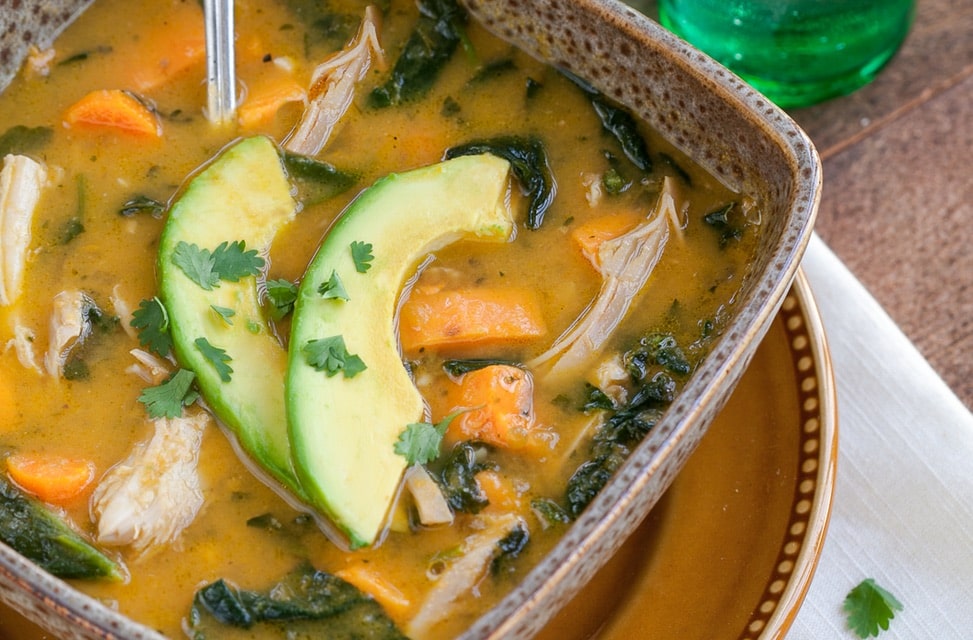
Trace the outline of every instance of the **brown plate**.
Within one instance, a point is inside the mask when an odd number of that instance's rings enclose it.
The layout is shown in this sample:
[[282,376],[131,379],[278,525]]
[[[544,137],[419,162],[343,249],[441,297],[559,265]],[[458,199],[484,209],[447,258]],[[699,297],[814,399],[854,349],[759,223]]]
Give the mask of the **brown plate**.
[[830,513],[837,455],[837,423],[834,380],[824,332],[808,283],[801,272],[733,395],[670,488],[630,539],[592,581],[538,637],[547,640],[596,637],[600,640],[628,640],[632,638],[679,638],[683,640],[749,640],[781,638],[789,628],[805,596],[821,550]]
[[[733,395],[671,487],[631,538],[593,580],[539,636],[542,640],[659,638],[757,640],[783,637],[803,600],[819,557],[830,513],[837,454],[837,423],[834,380],[824,332],[807,280],[801,272]],[[0,603],[0,640],[51,638]]]

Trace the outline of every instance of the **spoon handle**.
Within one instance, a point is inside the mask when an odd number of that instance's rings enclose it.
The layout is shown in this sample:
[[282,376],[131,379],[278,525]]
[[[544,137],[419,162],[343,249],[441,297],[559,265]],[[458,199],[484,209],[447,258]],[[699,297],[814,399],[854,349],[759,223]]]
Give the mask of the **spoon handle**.
[[228,122],[234,118],[236,107],[234,45],[234,23],[233,0],[204,0],[204,9],[206,30],[207,80],[207,117],[212,123],[221,124]]

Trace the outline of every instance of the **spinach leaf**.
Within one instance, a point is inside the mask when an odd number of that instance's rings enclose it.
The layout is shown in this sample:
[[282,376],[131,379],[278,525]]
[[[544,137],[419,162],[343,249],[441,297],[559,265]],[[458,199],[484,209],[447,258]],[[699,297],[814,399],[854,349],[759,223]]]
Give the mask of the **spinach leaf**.
[[354,185],[358,180],[357,175],[338,169],[330,164],[302,155],[283,151],[282,156],[282,161],[287,173],[297,188],[297,199],[306,205],[312,205],[329,199],[345,191]]
[[0,539],[19,553],[54,575],[63,578],[106,578],[119,581],[125,577],[122,567],[90,544],[42,504],[22,493],[0,476]]
[[489,504],[489,500],[475,477],[478,472],[491,468],[491,465],[482,463],[478,460],[476,449],[471,442],[462,442],[455,445],[446,458],[438,475],[439,482],[448,503],[455,512],[477,513]]
[[222,579],[201,588],[195,595],[190,613],[190,623],[194,637],[198,640],[221,635],[220,624],[248,629],[259,623],[275,623],[288,629],[294,624],[304,621],[318,621],[318,627],[304,626],[299,628],[321,631],[326,624],[325,636],[330,639],[405,640],[406,636],[398,630],[376,601],[349,583],[332,574],[316,570],[309,563],[303,563],[265,592],[243,590]]
[[491,575],[496,576],[507,570],[514,570],[509,566],[511,561],[517,558],[527,546],[530,539],[530,535],[528,529],[522,525],[518,525],[511,530],[509,534],[499,541],[497,545],[499,552],[493,559],[490,566],[490,571]]
[[29,127],[21,125],[16,125],[6,130],[0,137],[0,158],[10,154],[23,154],[35,152],[47,144],[53,135],[53,128],[40,126],[36,127]]
[[125,202],[119,210],[119,215],[126,217],[131,217],[143,213],[148,214],[157,219],[161,219],[166,207],[165,203],[154,199],[144,195],[136,195]]
[[626,110],[616,105],[587,82],[566,71],[563,74],[576,84],[588,97],[606,132],[610,134],[619,144],[626,157],[639,169],[646,173],[652,171],[652,162],[646,142],[639,130],[636,119]]
[[744,229],[743,225],[737,222],[732,221],[731,218],[736,208],[736,202],[731,202],[708,213],[703,216],[703,221],[718,233],[719,237],[719,248],[724,248],[731,242],[738,239],[743,235]]
[[433,85],[440,72],[464,37],[463,29],[467,19],[466,11],[454,0],[418,0],[420,15],[413,31],[400,54],[387,81],[373,90],[369,97],[370,106],[377,108],[392,106],[417,99],[426,94]]
[[495,365],[505,365],[519,367],[524,367],[521,363],[509,360],[499,359],[455,359],[444,361],[442,365],[444,371],[450,375],[454,376],[458,376],[490,366]]
[[541,226],[545,214],[552,203],[556,194],[556,185],[543,143],[535,137],[502,136],[496,138],[471,142],[448,149],[445,154],[447,159],[468,155],[490,153],[509,161],[514,174],[525,190],[528,200],[527,226],[531,229],[537,229]]

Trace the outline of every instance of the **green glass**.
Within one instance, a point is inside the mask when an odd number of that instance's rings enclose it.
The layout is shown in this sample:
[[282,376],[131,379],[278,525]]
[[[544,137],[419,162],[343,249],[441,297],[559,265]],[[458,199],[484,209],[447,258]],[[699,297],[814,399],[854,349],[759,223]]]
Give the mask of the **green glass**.
[[910,28],[914,13],[914,0],[658,0],[660,21],[664,26],[725,65],[781,107],[805,106],[833,97],[849,93],[871,81],[897,51]]

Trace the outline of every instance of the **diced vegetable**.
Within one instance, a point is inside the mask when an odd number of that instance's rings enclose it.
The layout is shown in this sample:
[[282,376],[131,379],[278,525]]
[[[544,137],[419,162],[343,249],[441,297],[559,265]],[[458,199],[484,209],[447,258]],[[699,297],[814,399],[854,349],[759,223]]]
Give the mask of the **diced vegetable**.
[[198,69],[201,81],[205,59],[205,25],[201,2],[175,2],[165,14],[165,20],[155,25],[146,33],[142,33],[133,50],[122,52],[131,56],[130,79],[133,87],[139,92],[150,92],[166,84],[190,70]]
[[369,595],[377,601],[388,614],[394,618],[403,618],[411,604],[409,599],[405,596],[379,572],[364,564],[360,563],[351,565],[335,572],[336,576],[355,586],[364,593]]
[[80,496],[94,478],[95,466],[92,461],[83,459],[49,455],[13,454],[6,459],[7,473],[17,486],[43,501],[54,504],[65,504]]
[[193,521],[203,501],[197,467],[203,431],[212,420],[207,413],[199,412],[190,417],[155,420],[154,434],[149,441],[138,444],[127,459],[113,467],[100,482],[92,497],[92,512],[98,517],[98,542],[110,545],[131,545],[137,551],[143,551],[152,546],[170,542]]
[[450,524],[454,518],[448,503],[441,489],[426,469],[420,465],[414,465],[406,472],[405,487],[412,497],[418,513],[420,523],[427,526]]
[[524,509],[523,501],[512,481],[493,469],[486,469],[476,474],[477,482],[486,496],[489,504],[484,513],[491,513],[496,514],[513,512],[518,513]]
[[97,90],[89,93],[68,108],[64,115],[65,122],[73,128],[84,130],[109,130],[140,138],[159,138],[162,134],[161,122],[155,113],[139,99],[127,91],[114,89],[115,90]]
[[511,365],[493,365],[464,374],[459,384],[459,389],[454,398],[455,409],[460,408],[469,409],[453,421],[448,431],[453,440],[477,440],[496,446],[517,450],[531,448],[537,444],[531,436],[534,428],[533,383],[527,371]]
[[622,211],[593,219],[579,225],[572,230],[571,236],[584,255],[598,270],[601,266],[599,255],[599,249],[604,242],[620,236],[637,227],[642,218],[633,211]]
[[51,511],[35,500],[28,497],[0,476],[0,539],[21,554],[56,576],[64,578],[107,578],[121,581],[125,576],[124,568],[90,544]]
[[239,106],[237,110],[237,118],[241,127],[245,129],[253,129],[271,122],[280,109],[287,104],[295,102],[303,102],[306,98],[306,91],[289,75],[280,75],[251,86],[246,98]]
[[399,319],[401,343],[405,354],[414,354],[429,348],[461,348],[473,345],[506,344],[528,341],[546,335],[547,329],[534,290],[518,288],[482,288],[428,291],[415,289],[402,306]]
[[328,640],[407,640],[375,600],[350,583],[334,575],[319,571],[304,563],[264,593],[239,589],[222,579],[197,590],[189,617],[193,637],[198,640],[220,637],[220,624],[248,629],[259,623],[272,622],[285,626],[296,623],[309,634],[325,632]]
[[0,306],[8,306],[17,300],[21,290],[28,249],[31,241],[31,226],[35,209],[47,178],[47,172],[44,166],[28,157],[20,155],[6,155],[0,173]]

